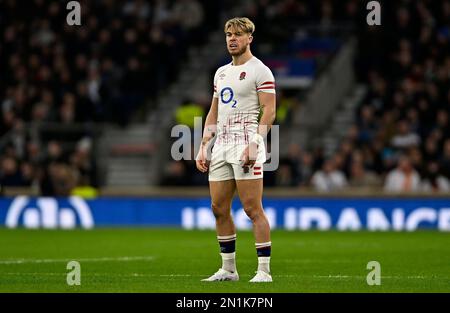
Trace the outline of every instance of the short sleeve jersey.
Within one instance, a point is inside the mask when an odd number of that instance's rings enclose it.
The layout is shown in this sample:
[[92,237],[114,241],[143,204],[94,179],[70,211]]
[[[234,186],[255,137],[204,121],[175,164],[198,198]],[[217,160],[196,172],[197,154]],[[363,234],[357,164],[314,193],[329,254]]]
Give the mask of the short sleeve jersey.
[[275,79],[270,69],[261,61],[254,56],[242,65],[235,66],[230,63],[219,68],[216,72],[214,78],[214,97],[218,97],[218,114],[217,129],[218,131],[216,144],[248,144],[249,140],[253,134],[257,131],[260,106],[258,96],[259,92],[275,93]]

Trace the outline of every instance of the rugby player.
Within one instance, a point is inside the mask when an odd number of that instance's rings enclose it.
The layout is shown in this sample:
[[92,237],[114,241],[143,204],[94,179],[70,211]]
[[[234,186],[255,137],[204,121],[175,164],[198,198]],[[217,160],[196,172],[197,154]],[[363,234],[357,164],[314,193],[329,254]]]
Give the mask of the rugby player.
[[205,122],[202,142],[196,160],[196,167],[202,172],[208,172],[212,208],[216,221],[216,231],[222,258],[222,267],[214,274],[202,281],[238,281],[239,277],[236,265],[236,231],[231,214],[231,204],[236,190],[245,211],[252,222],[258,261],[257,273],[249,282],[271,282],[270,260],[271,250],[270,227],[262,206],[263,184],[263,164],[266,160],[266,155],[264,139],[269,131],[275,118],[276,110],[275,81],[271,70],[261,61],[253,55],[250,49],[255,28],[253,22],[244,17],[237,17],[227,21],[224,27],[227,49],[233,61],[217,69],[214,78],[214,91],[211,106]]

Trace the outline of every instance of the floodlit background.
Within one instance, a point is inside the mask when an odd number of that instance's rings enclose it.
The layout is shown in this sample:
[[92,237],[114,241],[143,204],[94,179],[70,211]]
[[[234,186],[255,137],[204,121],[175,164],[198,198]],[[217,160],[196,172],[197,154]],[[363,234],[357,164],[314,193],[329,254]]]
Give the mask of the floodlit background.
[[170,130],[176,123],[193,127],[193,117],[207,115],[212,95],[212,78],[216,68],[230,61],[226,51],[223,30],[224,21],[233,16],[248,16],[257,24],[251,51],[270,67],[276,76],[278,104],[276,124],[280,126],[280,165],[278,171],[265,173],[265,186],[325,191],[356,189],[436,193],[450,191],[450,138],[449,37],[450,1],[388,1],[382,4],[382,26],[367,26],[365,2],[352,0],[340,1],[209,1],[191,0],[169,1],[80,1],[82,11],[81,26],[67,26],[65,1],[29,1],[25,10],[18,1],[0,1],[0,48],[1,64],[0,89],[1,183],[4,191],[17,186],[34,195],[58,196],[124,190],[120,187],[186,186],[207,186],[207,177],[196,170],[193,161],[173,161],[170,155]]

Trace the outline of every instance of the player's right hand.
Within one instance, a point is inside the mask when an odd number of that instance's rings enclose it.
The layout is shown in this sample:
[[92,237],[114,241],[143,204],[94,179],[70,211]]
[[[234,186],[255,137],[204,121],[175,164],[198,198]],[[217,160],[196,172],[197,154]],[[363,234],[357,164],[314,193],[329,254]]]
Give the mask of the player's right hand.
[[198,170],[204,173],[208,171],[209,163],[206,156],[207,156],[207,145],[201,144],[200,147],[198,154],[196,158],[196,166]]

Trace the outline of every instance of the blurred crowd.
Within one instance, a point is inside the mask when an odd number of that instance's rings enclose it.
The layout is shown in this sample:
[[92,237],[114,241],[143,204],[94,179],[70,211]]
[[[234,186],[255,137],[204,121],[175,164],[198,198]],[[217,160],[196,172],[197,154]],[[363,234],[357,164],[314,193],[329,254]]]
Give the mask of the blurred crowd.
[[[130,121],[132,114],[144,106],[146,100],[155,98],[175,78],[187,52],[187,48],[192,45],[200,45],[209,31],[217,26],[222,1],[192,0],[156,0],[152,1],[136,0],[119,1],[111,0],[81,0],[81,26],[67,24],[66,17],[69,12],[66,8],[67,1],[55,1],[35,0],[25,2],[12,0],[0,1],[0,139],[0,183],[4,186],[27,186],[31,184],[38,184],[43,194],[66,195],[70,185],[87,184],[95,186],[95,173],[82,174],[77,163],[94,163],[91,148],[87,149],[83,143],[95,139],[84,133],[69,145],[63,137],[54,141],[51,135],[44,140],[38,140],[23,130],[29,124],[48,125],[56,123],[67,126],[78,124],[111,122],[126,126]],[[48,181],[50,176],[66,176],[64,187],[53,191]]]
[[312,151],[304,151],[293,143],[288,156],[283,161],[275,180],[276,185],[311,186],[318,190],[325,191],[342,189],[348,186],[359,187],[381,187],[388,191],[437,191],[450,192],[450,1],[412,1],[383,2],[382,6],[386,5],[383,10],[382,27],[364,25],[358,29],[360,48],[357,64],[357,68],[360,80],[368,84],[369,91],[366,97],[355,113],[355,122],[333,156],[325,158],[320,147]]
[[80,193],[86,194],[88,191],[90,195],[97,185],[97,173],[96,164],[93,160],[92,155],[92,140],[88,137],[84,137],[77,142],[75,146],[71,147],[66,147],[62,141],[51,140],[43,147],[31,141],[24,144],[24,149],[18,149],[12,144],[7,144],[4,148],[1,160],[0,169],[0,181],[2,186],[19,187],[29,187],[44,196],[67,196]]
[[[334,25],[352,26],[359,42],[355,67],[359,81],[367,84],[369,92],[355,113],[355,122],[332,157],[325,156],[322,146],[309,150],[294,143],[289,147],[289,153],[280,160],[278,171],[265,173],[265,185],[270,186],[293,186],[312,187],[318,190],[338,190],[347,186],[384,188],[389,191],[450,191],[450,0],[414,0],[380,1],[382,10],[381,26],[366,26],[367,1],[295,0],[216,1],[200,0],[88,0],[81,1],[81,26],[69,26],[66,22],[66,1],[31,0],[25,3],[15,0],[4,0],[0,4],[0,186],[35,186],[44,195],[66,195],[78,192],[91,192],[89,188],[98,186],[98,165],[95,160],[95,137],[91,131],[82,131],[68,140],[59,131],[47,132],[45,136],[27,125],[84,125],[95,123],[112,122],[126,126],[148,99],[154,98],[175,79],[190,45],[201,45],[209,31],[221,29],[221,13],[237,4],[245,5],[240,15],[247,16],[255,22],[259,39],[251,45],[255,54],[283,54],[284,44],[301,33],[304,26],[315,25],[317,35],[335,31]],[[168,163],[162,185],[206,185],[207,177],[197,172],[193,161]],[[189,125],[195,116],[205,115],[209,107],[209,101],[186,99],[176,114],[175,121]],[[298,105],[298,99],[279,90],[277,124],[288,125],[292,110]]]
[[[258,31],[265,40],[282,43],[304,25],[312,23],[324,29],[336,22],[353,26],[359,41],[358,55],[355,63],[359,81],[367,84],[369,91],[366,97],[355,113],[355,121],[333,155],[329,157],[324,155],[323,147],[316,147],[310,151],[293,142],[289,148],[289,153],[280,160],[280,166],[276,172],[265,172],[265,186],[311,187],[321,191],[341,190],[348,187],[382,188],[387,191],[399,192],[404,191],[450,191],[450,0],[428,0],[380,1],[382,8],[382,26],[367,26],[365,17],[367,13],[365,1],[276,1],[262,0],[251,2],[247,7],[247,15],[259,25]],[[179,164],[169,164],[165,184],[206,184],[192,169],[193,165],[186,162]],[[278,101],[278,105],[289,99],[283,98]],[[276,121],[283,125],[284,121]]]

